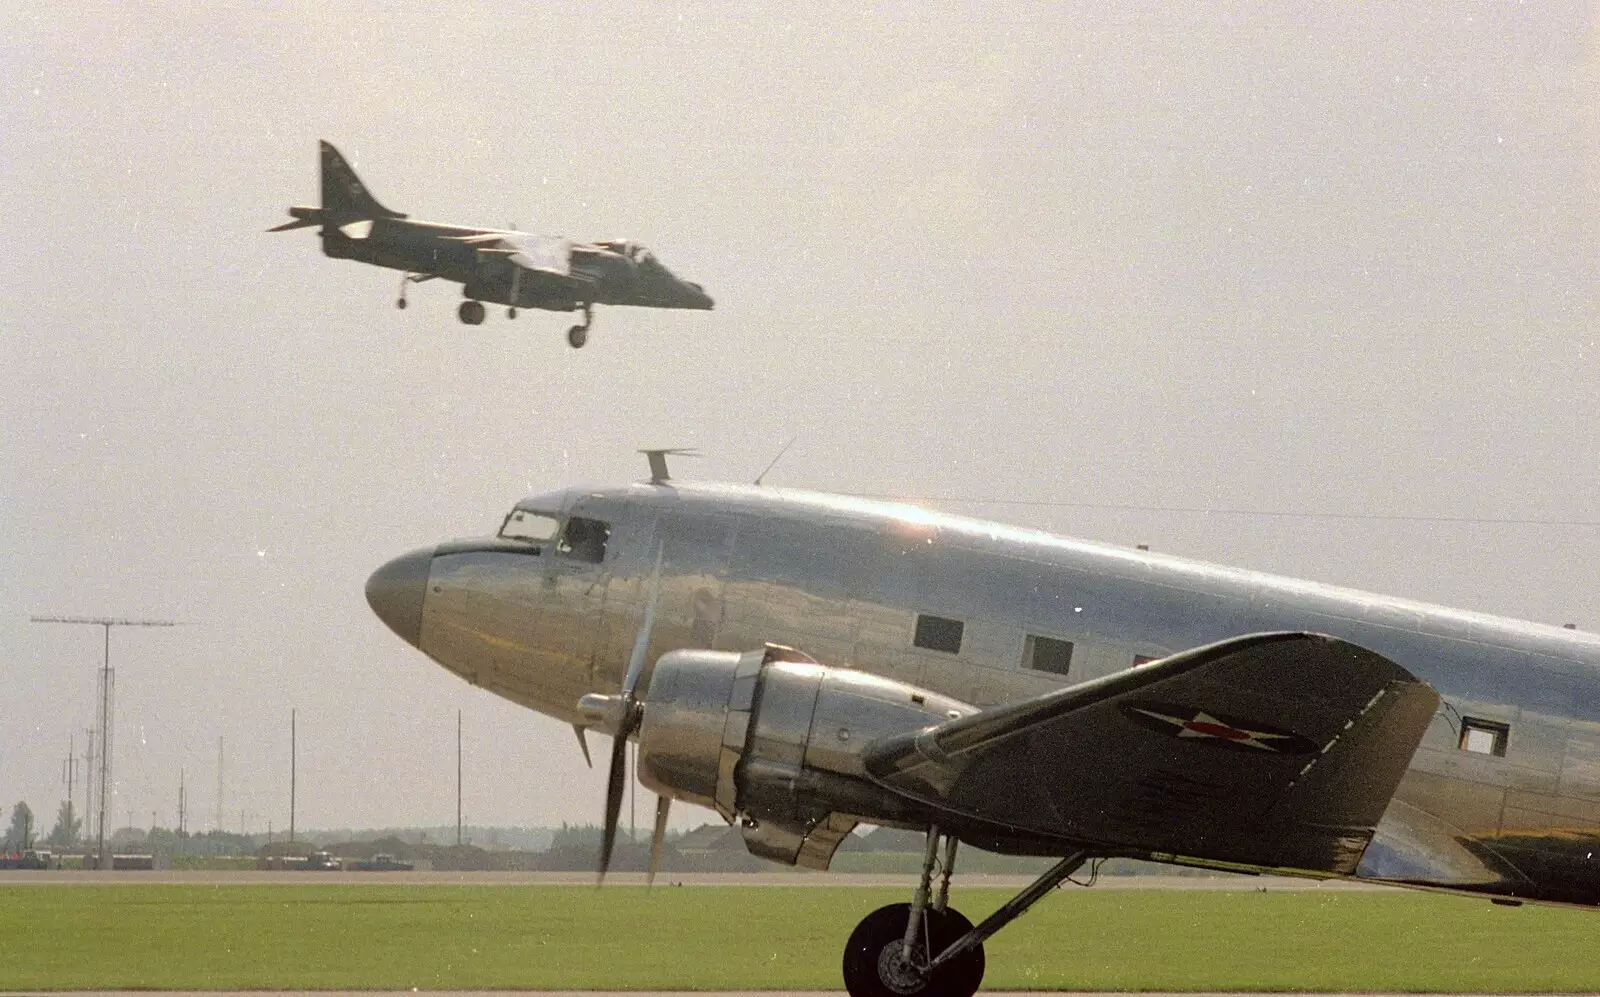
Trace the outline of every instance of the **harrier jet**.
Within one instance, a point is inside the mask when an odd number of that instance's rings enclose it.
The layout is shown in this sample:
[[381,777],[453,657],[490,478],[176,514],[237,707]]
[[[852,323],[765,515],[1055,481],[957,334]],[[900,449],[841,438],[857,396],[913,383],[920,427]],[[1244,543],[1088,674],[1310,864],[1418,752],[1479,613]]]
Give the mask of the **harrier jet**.
[[[625,787],[627,742],[638,742],[638,779],[659,795],[651,867],[655,871],[671,799],[708,807],[739,827],[749,852],[779,862],[826,869],[839,843],[861,822],[924,832],[921,882],[909,900],[868,914],[845,942],[843,979],[851,995],[973,994],[985,972],[984,941],[1084,866],[1112,856],[1238,871],[1376,882],[1486,897],[1497,903],[1600,903],[1600,636],[848,497],[746,486],[669,481],[659,472],[649,484],[549,492],[517,503],[495,536],[430,545],[382,565],[367,582],[367,601],[392,631],[451,672],[504,698],[613,739],[599,871],[608,866]],[[950,880],[959,844],[1058,861],[977,927],[950,904]]]
[[344,258],[402,271],[397,307],[405,309],[408,285],[439,278],[462,284],[465,298],[457,310],[462,323],[481,325],[486,315],[484,302],[506,305],[508,317],[515,318],[519,307],[583,313],[583,322],[568,329],[568,343],[576,349],[586,344],[594,304],[680,309],[710,310],[714,303],[699,285],[676,278],[646,247],[627,240],[585,242],[502,229],[473,228],[418,221],[380,205],[332,143],[321,142],[321,207],[295,206],[288,209],[294,220],[268,230],[277,232],[319,225],[325,256]]

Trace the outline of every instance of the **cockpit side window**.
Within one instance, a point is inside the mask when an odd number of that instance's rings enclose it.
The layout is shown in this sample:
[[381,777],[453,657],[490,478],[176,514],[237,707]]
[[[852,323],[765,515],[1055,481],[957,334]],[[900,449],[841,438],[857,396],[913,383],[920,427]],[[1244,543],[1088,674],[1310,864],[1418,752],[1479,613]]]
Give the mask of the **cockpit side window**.
[[611,531],[610,525],[601,521],[572,515],[568,520],[557,546],[558,553],[569,558],[588,563],[602,563]]
[[548,541],[555,536],[560,524],[558,518],[552,515],[532,510],[515,508],[506,518],[498,534],[500,538],[505,539],[539,543]]

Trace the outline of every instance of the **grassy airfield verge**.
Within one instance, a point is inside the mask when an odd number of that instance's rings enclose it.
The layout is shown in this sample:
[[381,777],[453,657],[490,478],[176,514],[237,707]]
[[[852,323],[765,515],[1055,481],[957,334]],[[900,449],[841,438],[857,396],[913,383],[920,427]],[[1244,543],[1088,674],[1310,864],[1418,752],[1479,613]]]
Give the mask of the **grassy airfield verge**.
[[[904,891],[862,888],[668,887],[405,886],[71,885],[0,887],[0,989],[768,989],[837,989],[841,945],[858,918],[883,903],[905,900]],[[1403,893],[1087,890],[1072,888],[1055,894],[989,942],[986,989],[1411,991],[1483,992],[1600,991],[1600,913],[1563,909],[1494,907],[1484,901]],[[1008,898],[1006,891],[973,889],[956,896],[962,909],[976,921]]]

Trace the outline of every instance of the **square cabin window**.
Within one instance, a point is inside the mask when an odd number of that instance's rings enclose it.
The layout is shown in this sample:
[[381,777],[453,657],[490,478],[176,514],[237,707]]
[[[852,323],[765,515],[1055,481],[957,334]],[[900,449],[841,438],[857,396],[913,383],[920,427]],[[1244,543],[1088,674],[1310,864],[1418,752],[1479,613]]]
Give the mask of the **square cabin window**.
[[923,614],[919,614],[916,619],[916,624],[913,642],[917,647],[953,654],[959,654],[965,626],[962,621]]
[[1459,742],[1459,749],[1473,753],[1502,757],[1506,754],[1509,731],[1507,724],[1470,717],[1463,717]]
[[1025,639],[1023,662],[1025,668],[1066,677],[1070,668],[1074,644],[1069,641],[1040,635],[1028,634]]
[[573,516],[568,520],[557,547],[558,552],[565,557],[578,561],[597,564],[603,561],[610,532],[610,526],[602,521]]

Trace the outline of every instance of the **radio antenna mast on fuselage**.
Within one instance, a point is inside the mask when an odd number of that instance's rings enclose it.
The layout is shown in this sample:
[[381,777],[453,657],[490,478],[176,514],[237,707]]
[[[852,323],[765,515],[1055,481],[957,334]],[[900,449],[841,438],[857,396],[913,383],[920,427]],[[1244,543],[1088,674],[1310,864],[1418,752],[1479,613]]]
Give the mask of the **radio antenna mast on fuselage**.
[[661,485],[667,483],[670,479],[666,460],[667,456],[702,457],[698,451],[693,449],[666,448],[664,449],[645,449],[637,452],[647,455],[651,477],[649,482],[653,485]]

